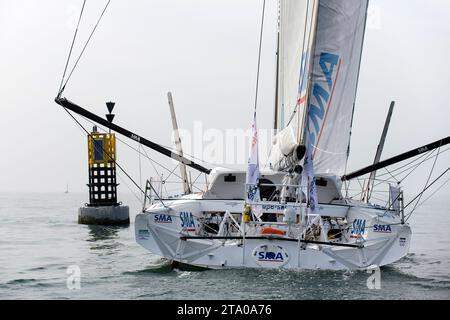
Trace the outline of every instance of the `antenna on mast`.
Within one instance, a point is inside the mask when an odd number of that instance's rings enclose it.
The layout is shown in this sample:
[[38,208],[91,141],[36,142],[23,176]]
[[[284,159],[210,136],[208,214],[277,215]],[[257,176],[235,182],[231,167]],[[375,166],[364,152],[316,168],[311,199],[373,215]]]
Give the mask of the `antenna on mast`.
[[[179,134],[178,126],[175,113],[172,95],[171,91],[170,93],[169,91],[167,95],[168,97],[168,101],[170,110],[174,136],[175,143],[178,154],[182,157],[183,155],[181,140]],[[180,171],[183,182],[184,193],[187,194],[191,193],[191,188],[187,177],[187,173],[186,166],[185,164],[181,162],[180,165]]]
[[[387,117],[385,123],[383,131],[377,149],[374,161],[374,165],[378,163],[380,160],[382,152],[384,147],[385,141],[393,111],[395,105],[395,101],[392,101],[390,105]],[[368,182],[363,191],[362,200],[362,201],[367,203],[369,200],[371,196],[373,189],[374,182],[376,175],[376,170],[371,172]]]

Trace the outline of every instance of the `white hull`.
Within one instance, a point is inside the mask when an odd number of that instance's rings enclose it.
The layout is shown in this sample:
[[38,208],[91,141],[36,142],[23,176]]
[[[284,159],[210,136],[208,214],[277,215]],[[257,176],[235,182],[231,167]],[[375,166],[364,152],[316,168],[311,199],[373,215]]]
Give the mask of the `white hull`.
[[[348,205],[320,205],[320,215],[348,220],[348,225],[340,241],[331,242],[323,237],[314,243],[298,242],[298,236],[269,236],[258,233],[258,228],[248,224],[246,238],[237,237],[225,239],[205,239],[201,233],[201,220],[206,211],[225,210],[232,212],[242,212],[243,201],[205,200],[186,199],[168,202],[165,209],[161,204],[154,205],[141,214],[137,215],[135,222],[136,241],[151,252],[167,259],[191,265],[215,269],[228,268],[268,268],[301,269],[354,270],[390,264],[404,257],[408,252],[411,236],[410,226],[401,223],[399,217],[391,212],[359,203]],[[300,229],[301,224],[290,225],[291,234]],[[278,228],[288,230],[288,224],[277,223]],[[273,210],[282,210],[279,204],[273,204]]]

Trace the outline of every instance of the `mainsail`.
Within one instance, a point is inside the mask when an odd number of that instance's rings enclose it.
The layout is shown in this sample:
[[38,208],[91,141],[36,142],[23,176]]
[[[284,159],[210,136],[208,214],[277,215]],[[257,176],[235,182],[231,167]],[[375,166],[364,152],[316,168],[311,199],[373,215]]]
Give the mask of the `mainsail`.
[[347,164],[353,114],[355,102],[364,35],[368,4],[368,0],[347,0],[343,1],[327,0],[320,0],[318,13],[313,66],[311,72],[311,82],[309,92],[309,105],[307,130],[308,144],[313,146],[313,157],[315,172],[320,173],[329,173],[337,175],[343,175]]
[[313,145],[312,155],[314,162],[315,172],[320,173],[344,174],[348,154],[349,144],[365,27],[368,0],[347,0],[343,1],[327,0],[281,0],[280,5],[279,20],[279,37],[276,118],[276,127],[277,131],[269,158],[271,168],[278,171],[288,171],[297,165],[305,153],[304,146]]
[[304,155],[300,146],[304,145],[303,139],[307,108],[308,77],[315,25],[315,20],[318,1],[281,0],[279,10],[279,30],[277,84],[276,119],[275,128],[278,132],[274,139],[269,159],[269,163],[272,169],[279,171],[290,169]]

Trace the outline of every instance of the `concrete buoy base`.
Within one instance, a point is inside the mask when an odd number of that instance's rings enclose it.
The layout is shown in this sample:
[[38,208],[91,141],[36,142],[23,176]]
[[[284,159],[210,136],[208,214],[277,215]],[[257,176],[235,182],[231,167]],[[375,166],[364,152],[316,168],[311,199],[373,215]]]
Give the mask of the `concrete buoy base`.
[[130,222],[129,217],[129,206],[124,206],[119,205],[117,206],[107,206],[87,207],[87,206],[79,208],[78,213],[78,224],[104,225],[129,225]]

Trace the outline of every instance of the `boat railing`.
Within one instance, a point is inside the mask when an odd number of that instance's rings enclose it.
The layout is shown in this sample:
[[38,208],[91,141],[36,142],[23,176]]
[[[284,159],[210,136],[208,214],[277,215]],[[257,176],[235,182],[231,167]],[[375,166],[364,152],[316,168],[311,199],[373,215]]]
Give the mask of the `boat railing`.
[[147,202],[148,200],[150,205],[153,205],[155,201],[156,200],[160,201],[163,206],[163,207],[167,208],[167,207],[163,201],[162,197],[155,189],[152,183],[152,179],[151,178],[146,180],[146,183],[144,193],[144,198],[142,212],[146,212],[145,211],[147,207]]
[[344,184],[343,189],[346,199],[358,201],[369,204],[376,207],[383,208],[389,211],[395,211],[397,215],[401,215],[402,208],[403,194],[401,187],[397,182],[384,179],[374,179],[373,185],[369,188],[370,183],[369,179],[364,178],[354,179],[358,182],[358,186],[353,188],[351,183]]

